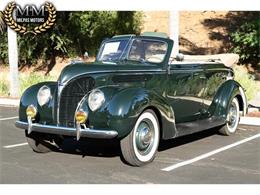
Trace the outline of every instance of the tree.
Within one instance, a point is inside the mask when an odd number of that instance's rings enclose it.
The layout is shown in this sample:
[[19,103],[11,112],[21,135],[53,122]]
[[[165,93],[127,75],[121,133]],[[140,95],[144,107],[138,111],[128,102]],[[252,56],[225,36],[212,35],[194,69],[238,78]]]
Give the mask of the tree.
[[[93,56],[96,54],[101,42],[105,38],[111,37],[117,34],[121,34],[130,33],[139,34],[141,30],[142,17],[140,12],[129,12],[101,11],[86,11],[82,12],[57,12],[57,20],[54,26],[45,33],[34,36],[32,34],[18,35],[19,61],[20,68],[24,66],[34,66],[40,59],[42,64],[38,69],[42,69],[46,70],[46,75],[52,69],[55,64],[55,60],[57,56],[64,57],[69,57],[82,56],[86,51]],[[3,52],[7,43],[6,33],[4,32],[2,37],[0,48]],[[0,60],[6,62],[6,55],[1,52],[0,56]]]
[[0,11],[0,64],[6,64],[7,62],[8,55],[7,38],[7,30],[6,25],[4,21],[4,18],[3,13],[4,12]]
[[259,63],[260,55],[259,50],[260,46],[260,33],[260,12],[250,12],[244,20],[245,20],[243,24],[233,33],[231,34],[231,38],[233,42],[233,52],[234,52],[240,55],[240,62],[243,63],[249,63],[255,66],[260,66],[260,61]]
[[6,27],[4,20],[3,13],[4,12],[0,11],[0,32],[3,33],[6,28]]

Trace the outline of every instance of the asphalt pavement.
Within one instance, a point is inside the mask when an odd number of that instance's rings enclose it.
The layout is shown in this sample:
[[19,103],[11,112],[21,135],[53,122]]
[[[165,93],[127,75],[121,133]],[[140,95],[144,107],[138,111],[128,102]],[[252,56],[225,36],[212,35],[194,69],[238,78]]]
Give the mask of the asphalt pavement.
[[18,109],[15,107],[8,107],[0,106],[0,183],[5,183],[18,184],[23,183],[28,184],[73,183],[81,183],[86,184],[99,183],[104,184],[108,183],[117,184],[125,183],[144,184],[158,183],[182,184],[260,184],[260,126],[252,126],[240,125],[237,133],[232,136],[225,136],[218,134],[216,129],[212,129],[191,135],[171,140],[161,142],[157,156],[152,163],[143,167],[132,167],[126,164],[122,159],[119,143],[115,141],[103,140],[89,140],[89,139],[78,141],[71,139],[66,140],[62,146],[62,150],[41,154],[33,152],[26,142],[24,131],[15,127],[14,123],[18,115]]

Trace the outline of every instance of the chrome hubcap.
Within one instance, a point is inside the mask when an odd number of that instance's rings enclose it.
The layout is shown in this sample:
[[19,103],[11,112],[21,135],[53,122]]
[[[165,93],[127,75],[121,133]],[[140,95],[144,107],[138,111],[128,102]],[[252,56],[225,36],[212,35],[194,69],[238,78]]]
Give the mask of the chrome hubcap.
[[151,149],[153,145],[154,135],[154,129],[152,123],[149,121],[142,121],[139,125],[136,132],[136,138],[135,136],[136,141],[136,145],[138,150],[140,154],[144,155],[150,152]]
[[231,127],[229,128],[233,128],[236,124],[237,120],[237,109],[235,103],[232,103],[232,104],[229,111],[228,118],[228,125]]

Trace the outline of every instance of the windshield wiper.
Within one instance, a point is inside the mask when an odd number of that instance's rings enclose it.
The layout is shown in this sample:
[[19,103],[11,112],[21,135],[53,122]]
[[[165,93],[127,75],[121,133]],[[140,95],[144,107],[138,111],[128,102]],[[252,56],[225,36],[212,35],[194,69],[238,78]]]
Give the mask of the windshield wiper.
[[117,61],[115,62],[124,63],[125,63],[129,61],[141,63],[142,64],[146,64],[147,65],[148,64],[147,61],[141,58],[139,59],[133,59],[135,60],[132,59],[122,58]]
[[147,64],[147,61],[145,59],[141,58],[137,60],[134,60],[143,64]]

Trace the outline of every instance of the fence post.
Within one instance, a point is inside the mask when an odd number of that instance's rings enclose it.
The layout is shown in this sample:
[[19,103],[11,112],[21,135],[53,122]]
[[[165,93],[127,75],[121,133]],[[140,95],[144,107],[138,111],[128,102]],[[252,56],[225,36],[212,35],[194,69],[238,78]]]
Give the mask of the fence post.
[[10,69],[9,75],[10,81],[10,96],[13,97],[18,97],[19,95],[19,87],[18,68],[18,57],[17,38],[17,33],[13,30],[8,27],[8,57]]
[[169,23],[169,27],[170,37],[172,40],[173,38],[174,44],[171,56],[174,56],[179,53],[179,11],[170,11]]

